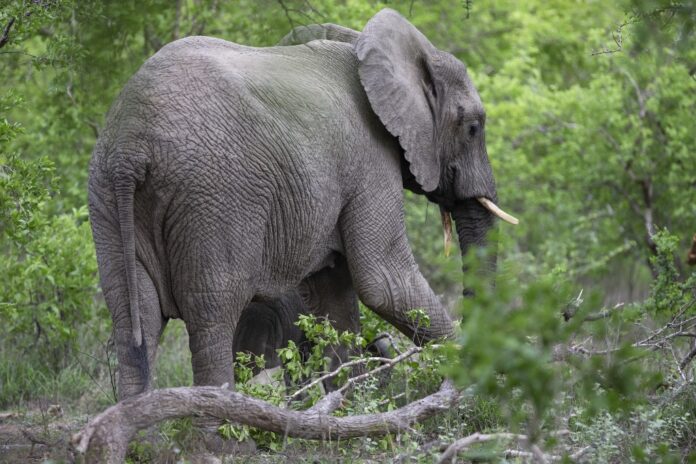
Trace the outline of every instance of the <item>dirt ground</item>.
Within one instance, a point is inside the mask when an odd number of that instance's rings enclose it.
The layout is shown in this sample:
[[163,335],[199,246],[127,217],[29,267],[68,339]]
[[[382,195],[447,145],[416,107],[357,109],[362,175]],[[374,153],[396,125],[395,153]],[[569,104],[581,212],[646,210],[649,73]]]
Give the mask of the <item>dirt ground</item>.
[[54,405],[43,411],[31,411],[23,413],[7,412],[0,412],[0,463],[38,463],[50,460],[54,462],[72,462],[74,457],[70,447],[70,438],[80,427],[85,422],[73,419],[69,420],[63,417],[61,406]]

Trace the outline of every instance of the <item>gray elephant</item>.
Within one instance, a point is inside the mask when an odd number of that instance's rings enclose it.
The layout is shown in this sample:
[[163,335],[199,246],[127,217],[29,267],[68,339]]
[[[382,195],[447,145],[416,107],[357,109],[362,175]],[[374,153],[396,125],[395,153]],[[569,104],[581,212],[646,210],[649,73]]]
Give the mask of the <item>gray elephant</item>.
[[[286,347],[292,341],[299,349],[304,360],[308,355],[311,345],[300,329],[295,323],[298,321],[299,315],[308,312],[298,292],[291,292],[281,297],[270,301],[250,303],[243,311],[237,324],[233,340],[233,350],[236,362],[238,354],[242,352],[257,356],[263,356],[265,361],[264,371],[268,371],[280,367],[282,363],[277,350]],[[262,368],[252,364],[253,375],[258,375],[262,372]]]
[[[495,216],[508,217],[498,209],[495,185],[484,142],[485,115],[481,101],[461,61],[437,49],[403,17],[388,8],[375,15],[356,38],[313,41],[307,45],[253,48],[205,37],[188,37],[165,46],[130,79],[109,112],[90,165],[89,206],[103,292],[112,316],[119,364],[119,397],[124,398],[146,390],[159,336],[169,318],[182,318],[187,325],[195,385],[233,385],[233,338],[241,313],[252,301],[267,301],[299,288],[311,308],[323,308],[340,330],[350,329],[358,312],[351,312],[357,294],[363,303],[417,343],[452,335],[452,321],[418,269],[406,237],[403,208],[403,188],[424,195],[454,219],[462,252],[483,244]],[[417,326],[407,314],[418,307],[430,316],[430,327]]]
[[[242,351],[256,355],[263,355],[266,361],[266,368],[274,368],[282,365],[276,350],[286,347],[290,341],[299,346],[304,355],[308,355],[311,345],[296,323],[302,314],[311,314],[321,318],[330,318],[333,325],[341,330],[349,330],[355,333],[359,332],[359,310],[357,297],[353,289],[344,258],[337,256],[332,260],[331,265],[313,274],[300,284],[298,288],[272,300],[253,301],[244,309],[237,323],[233,341],[233,350],[235,354]],[[330,368],[334,369],[340,363],[346,360],[350,354],[347,348],[342,346],[329,347],[326,354],[331,360]],[[326,383],[326,387],[331,389],[333,384]],[[253,369],[257,374],[260,369]]]

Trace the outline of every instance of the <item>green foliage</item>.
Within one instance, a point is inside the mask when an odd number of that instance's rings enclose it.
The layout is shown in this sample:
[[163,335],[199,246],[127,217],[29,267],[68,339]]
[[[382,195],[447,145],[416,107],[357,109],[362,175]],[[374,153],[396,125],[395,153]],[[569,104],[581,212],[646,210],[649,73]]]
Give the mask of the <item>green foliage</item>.
[[[247,353],[237,353],[235,363],[236,390],[278,406],[285,403],[287,398],[284,386],[284,379],[286,375],[297,388],[328,372],[330,358],[328,357],[329,349],[340,344],[350,349],[361,349],[364,345],[364,340],[361,335],[346,331],[339,332],[325,319],[318,319],[312,315],[300,315],[296,325],[301,329],[312,346],[309,356],[303,357],[299,347],[292,341],[285,347],[278,350],[279,357],[283,364],[283,369],[275,373],[271,383],[253,383],[254,368],[264,369],[265,363],[263,356],[253,356]],[[226,423],[219,430],[223,438],[243,441],[251,438],[261,447],[276,451],[283,447],[283,440],[274,433],[260,430],[250,427]],[[307,391],[305,406],[310,406],[323,395],[321,383]],[[348,374],[348,369],[337,378],[345,380]]]
[[593,443],[594,449],[587,462],[594,463],[614,462],[630,456],[633,462],[645,463],[658,462],[680,462],[679,457],[669,450],[677,449],[691,418],[690,413],[683,411],[679,405],[666,405],[662,406],[639,407],[626,417],[621,418],[603,411],[585,422],[582,413],[578,414],[577,419],[571,424],[577,433],[576,440],[581,443]]
[[[508,414],[513,416],[512,423],[519,423],[529,419],[532,435],[536,437],[542,419],[552,405],[560,386],[561,378],[556,367],[552,363],[554,345],[567,339],[572,326],[563,324],[558,310],[571,299],[568,286],[550,277],[527,283],[521,288],[513,274],[501,275],[494,290],[475,277],[476,272],[472,272],[464,284],[473,289],[476,297],[463,301],[461,309],[463,320],[460,326],[459,347],[453,354],[452,362],[448,364],[447,372],[463,386],[475,384],[478,394],[494,397],[503,404],[508,405]],[[471,253],[468,258],[470,268],[476,268],[475,256]],[[519,408],[520,398],[532,408]]]
[[664,229],[653,237],[656,244],[657,254],[650,259],[656,270],[657,274],[652,286],[651,297],[646,300],[646,309],[654,315],[672,316],[681,312],[692,316],[696,311],[696,302],[694,298],[696,291],[696,272],[687,279],[681,282],[675,263],[678,259],[677,255],[679,250],[679,238]]
[[[683,263],[696,218],[696,129],[693,113],[696,101],[694,73],[696,11],[691,3],[663,0],[490,2],[333,0],[283,0],[105,2],[94,0],[11,0],[0,7],[0,33],[15,18],[0,54],[0,313],[0,406],[46,397],[76,400],[80,392],[98,389],[100,401],[110,401],[113,362],[106,340],[110,325],[97,285],[96,266],[85,206],[88,160],[108,106],[141,63],[166,43],[186,35],[205,34],[255,46],[273,45],[295,25],[332,22],[358,29],[385,5],[402,12],[438,47],[464,60],[485,104],[487,148],[496,174],[501,206],[522,219],[518,228],[500,227],[499,278],[494,292],[468,273],[466,283],[477,295],[457,305],[463,318],[455,348],[430,347],[394,368],[390,375],[361,382],[338,415],[391,410],[436,388],[444,371],[469,390],[460,407],[418,429],[423,435],[450,441],[476,431],[521,430],[551,449],[550,430],[570,428],[572,446],[593,445],[589,462],[665,462],[694,448],[696,403],[683,378],[693,378],[693,363],[678,364],[692,348],[690,337],[673,335],[694,316],[696,277]],[[285,392],[282,372],[272,386],[246,382],[263,360],[237,358],[238,390],[280,405],[293,390],[328,370],[327,351],[340,342],[357,349],[392,327],[363,307],[361,337],[338,333],[325,321],[305,317],[299,324],[315,345],[306,360],[294,344],[280,351],[288,377],[297,385]],[[409,238],[421,270],[450,307],[461,294],[461,260],[457,253],[444,257],[439,212],[422,197],[407,192],[405,210]],[[185,328],[170,323],[160,351],[155,385],[172,386],[192,383]],[[418,434],[341,442],[337,456],[380,455],[387,461],[403,453],[429,463],[436,452],[421,451]],[[278,436],[229,425],[221,430],[229,437],[253,437],[269,451],[284,445]],[[166,444],[185,440],[191,424],[176,422],[162,428]],[[505,443],[470,450],[468,457],[495,458]],[[131,450],[132,461],[154,459],[155,449],[141,444]],[[322,395],[318,386],[292,407],[306,407]],[[413,323],[427,325],[427,314],[413,310]],[[561,311],[571,306],[575,312],[569,323],[562,320]],[[604,317],[582,322],[599,311]],[[354,374],[345,368],[339,381]],[[397,338],[401,350],[410,342]]]
[[[0,291],[0,315],[5,323],[2,329],[4,334],[2,345],[8,351],[31,350],[38,363],[57,372],[69,364],[67,355],[77,347],[78,326],[94,319],[101,306],[94,298],[97,291],[97,272],[86,207],[56,215],[51,214],[48,206],[55,187],[56,179],[53,164],[46,159],[27,160],[9,148],[13,140],[23,132],[21,125],[5,121],[0,124],[0,230],[2,254],[0,270],[4,281]],[[22,103],[18,98],[7,96],[0,101],[5,110],[16,107]]]

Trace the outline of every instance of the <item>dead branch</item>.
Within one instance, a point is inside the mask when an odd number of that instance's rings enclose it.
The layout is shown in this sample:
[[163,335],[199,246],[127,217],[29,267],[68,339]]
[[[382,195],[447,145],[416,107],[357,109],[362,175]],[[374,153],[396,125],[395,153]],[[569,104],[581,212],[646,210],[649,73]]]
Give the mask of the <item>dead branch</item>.
[[624,303],[618,303],[609,309],[605,309],[597,313],[593,313],[586,315],[583,319],[584,322],[591,322],[596,321],[610,317],[613,312],[620,309],[624,308]]
[[344,417],[333,417],[326,412],[339,405],[342,395],[336,392],[320,402],[316,407],[306,411],[294,411],[274,406],[266,402],[232,391],[218,387],[186,387],[155,390],[125,400],[111,407],[90,421],[72,440],[75,450],[85,455],[85,463],[98,462],[119,463],[123,461],[129,442],[137,431],[151,426],[164,420],[192,416],[210,416],[298,438],[328,440],[388,434],[410,429],[411,425],[439,413],[450,409],[459,397],[459,393],[450,382],[445,381],[439,391],[396,410],[382,413]]
[[439,464],[451,463],[459,452],[463,451],[475,444],[496,440],[502,440],[524,442],[528,439],[526,435],[507,433],[499,433],[487,434],[476,433],[457,440],[447,447],[447,448],[438,461]]
[[9,34],[12,27],[15,21],[15,17],[11,17],[8,23],[5,27],[3,31],[2,36],[0,36],[0,48],[4,47],[9,41]]
[[642,21],[655,21],[663,14],[667,15],[671,18],[678,14],[689,15],[689,10],[679,3],[675,3],[668,6],[654,9],[649,11],[639,12],[634,12],[622,23],[618,25],[615,31],[612,31],[612,37],[617,47],[613,49],[606,48],[599,51],[593,51],[591,55],[611,54],[623,51],[623,38],[624,28]]
[[[520,450],[508,449],[503,452],[504,457],[507,459],[513,458],[538,459],[538,457],[534,452]],[[589,445],[571,454],[565,456],[570,462],[575,462],[591,449]],[[547,454],[548,455],[544,455],[545,459],[554,462],[560,462],[564,460],[564,456]]]
[[341,406],[343,398],[342,393],[335,391],[328,394],[315,403],[313,406],[306,410],[306,412],[315,412],[319,414],[323,414],[327,415],[330,414]]
[[[610,317],[614,311],[620,310],[624,307],[624,303],[620,302],[610,308],[604,308],[597,312],[588,314],[583,317],[583,322],[592,322],[604,319]],[[581,290],[577,297],[567,305],[562,312],[565,321],[568,321],[574,317],[579,310],[584,300],[582,298],[583,290]]]
[[[509,441],[515,441],[528,447],[529,451],[507,449],[503,452],[503,456],[508,459],[518,457],[532,459],[537,462],[543,463],[564,461],[564,457],[545,453],[541,450],[539,446],[533,443],[529,443],[529,439],[527,435],[502,432],[497,433],[485,434],[476,433],[460,439],[448,446],[438,461],[438,464],[453,462],[459,452],[464,451],[475,444],[498,440]],[[589,447],[585,447],[572,454],[565,456],[572,462],[576,461],[589,450]],[[557,437],[567,435],[571,432],[567,430],[558,430],[550,433],[551,436]]]

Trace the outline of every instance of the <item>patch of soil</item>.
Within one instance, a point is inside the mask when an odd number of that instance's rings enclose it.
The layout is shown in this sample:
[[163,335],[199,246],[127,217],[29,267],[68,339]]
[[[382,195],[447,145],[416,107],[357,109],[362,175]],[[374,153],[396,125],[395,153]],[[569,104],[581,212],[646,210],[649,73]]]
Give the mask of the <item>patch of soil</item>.
[[69,445],[71,436],[79,429],[80,424],[76,422],[62,421],[52,421],[51,423],[39,425],[27,423],[25,417],[19,417],[3,420],[0,424],[0,463],[39,463],[49,459],[55,461],[61,462],[65,461],[72,462],[74,458]]

